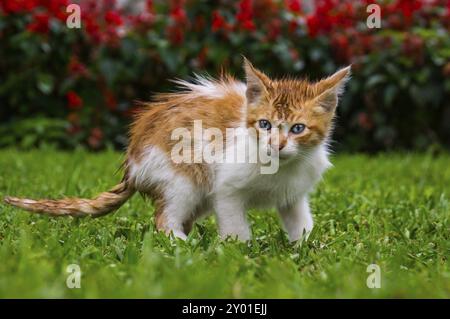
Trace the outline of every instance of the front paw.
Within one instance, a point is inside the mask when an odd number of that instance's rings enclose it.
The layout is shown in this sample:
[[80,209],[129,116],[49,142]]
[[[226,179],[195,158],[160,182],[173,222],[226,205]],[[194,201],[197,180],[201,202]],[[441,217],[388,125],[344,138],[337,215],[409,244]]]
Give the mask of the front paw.
[[221,240],[225,240],[229,238],[243,242],[249,241],[251,239],[251,235],[249,231],[235,232],[237,231],[232,231],[228,232],[224,232],[220,234],[220,236]]
[[309,236],[312,231],[313,227],[313,222],[312,217],[308,216],[310,218],[306,218],[301,222],[296,231],[289,234],[289,238],[290,242],[300,241],[304,241],[308,240]]

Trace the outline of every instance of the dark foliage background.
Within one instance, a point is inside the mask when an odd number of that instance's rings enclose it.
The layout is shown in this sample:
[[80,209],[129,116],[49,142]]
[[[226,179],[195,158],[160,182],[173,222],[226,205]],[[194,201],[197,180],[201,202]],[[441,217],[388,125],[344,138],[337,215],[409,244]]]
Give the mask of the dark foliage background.
[[[407,0],[379,1],[349,1],[321,0],[317,1],[277,0],[204,1],[198,0],[174,1],[130,1],[124,7],[111,0],[89,0],[73,1],[81,5],[82,29],[68,29],[66,8],[70,0],[0,0],[0,147],[12,146],[27,148],[48,144],[63,148],[72,148],[82,145],[92,149],[101,149],[107,146],[122,147],[126,144],[127,125],[136,109],[134,100],[149,100],[152,92],[173,90],[168,79],[176,77],[185,78],[196,72],[217,75],[222,68],[241,78],[241,53],[271,76],[296,75],[318,79],[347,64],[353,64],[353,77],[339,109],[335,138],[337,148],[352,151],[372,151],[399,149],[422,149],[450,147],[450,0],[425,1]],[[366,24],[367,4],[378,3],[381,8],[382,25],[380,29],[369,29]]]

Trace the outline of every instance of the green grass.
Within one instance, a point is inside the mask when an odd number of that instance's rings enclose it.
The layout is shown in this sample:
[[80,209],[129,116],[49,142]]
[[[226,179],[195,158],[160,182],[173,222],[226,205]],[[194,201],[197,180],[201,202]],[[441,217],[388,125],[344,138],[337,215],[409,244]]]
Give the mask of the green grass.
[[[187,242],[173,241],[155,231],[152,215],[153,207],[139,196],[135,196],[114,214],[98,219],[51,218],[32,214],[0,204],[0,297],[49,297],[53,298],[80,297],[206,298],[227,297],[259,298],[366,297],[450,297],[450,225],[449,220],[450,156],[384,154],[379,156],[341,155],[331,159],[336,166],[328,172],[311,197],[311,205],[315,220],[315,227],[308,242],[302,245],[289,244],[274,212],[250,212],[254,240],[249,243],[219,242],[214,218],[208,218],[197,225]],[[92,196],[113,186],[122,176],[115,174],[121,159],[119,154],[111,152],[94,154],[81,151],[66,153],[47,150],[24,152],[4,150],[0,152],[0,197],[6,194],[31,197]],[[381,289],[370,289],[366,287],[367,266],[373,262],[381,267]],[[67,268],[69,264],[79,264],[82,271],[80,290],[66,288]]]

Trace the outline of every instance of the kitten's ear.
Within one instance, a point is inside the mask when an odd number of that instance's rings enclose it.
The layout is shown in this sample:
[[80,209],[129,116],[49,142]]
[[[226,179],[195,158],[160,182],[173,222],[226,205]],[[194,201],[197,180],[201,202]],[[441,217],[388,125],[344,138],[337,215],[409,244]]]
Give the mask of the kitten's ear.
[[351,66],[347,66],[347,67],[340,70],[335,73],[329,77],[322,80],[315,84],[317,93],[315,99],[318,104],[319,112],[329,112],[334,111],[338,103],[339,96],[343,93],[345,86],[346,82],[350,79],[351,71]]
[[253,104],[259,101],[262,96],[267,93],[267,89],[270,83],[270,80],[265,74],[253,67],[253,65],[244,57],[243,65],[246,77],[246,81],[247,85],[246,94],[248,104]]

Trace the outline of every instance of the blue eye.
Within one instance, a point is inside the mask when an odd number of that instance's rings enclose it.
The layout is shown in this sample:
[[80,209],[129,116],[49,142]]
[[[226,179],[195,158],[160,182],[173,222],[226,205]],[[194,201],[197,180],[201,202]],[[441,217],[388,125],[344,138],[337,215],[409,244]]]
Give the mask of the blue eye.
[[291,128],[291,132],[294,134],[299,134],[303,132],[305,128],[305,125],[303,124],[294,124]]
[[268,120],[262,119],[260,120],[259,121],[259,127],[266,130],[270,130],[272,127],[271,123]]

